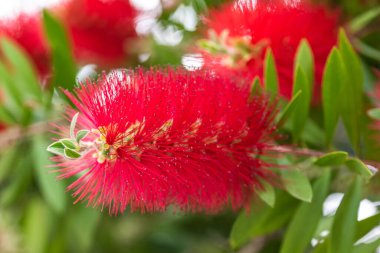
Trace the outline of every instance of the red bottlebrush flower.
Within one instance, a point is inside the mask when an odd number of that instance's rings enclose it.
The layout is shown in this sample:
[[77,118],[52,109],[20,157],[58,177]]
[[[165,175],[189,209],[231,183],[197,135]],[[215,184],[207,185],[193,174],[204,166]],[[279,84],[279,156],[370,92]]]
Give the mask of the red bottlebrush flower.
[[40,75],[42,77],[49,73],[50,69],[50,54],[48,44],[44,35],[42,21],[41,17],[38,15],[41,13],[33,15],[21,14],[13,19],[0,20],[0,37],[6,36],[12,39],[20,45],[29,55],[34,62]]
[[61,18],[68,30],[73,43],[75,54],[79,61],[86,63],[96,63],[102,66],[116,65],[122,63],[127,54],[126,46],[129,38],[136,36],[134,28],[134,18],[136,14],[128,0],[69,0],[57,8],[57,13]]
[[[295,54],[300,42],[303,38],[307,39],[314,54],[315,66],[315,97],[320,97],[320,87],[324,66],[329,53],[332,48],[336,43],[339,23],[339,12],[333,12],[321,5],[317,6],[304,2],[288,4],[283,1],[275,1],[270,4],[259,0],[256,5],[249,1],[229,3],[216,10],[210,12],[209,16],[204,21],[209,31],[210,48],[204,52],[206,65],[215,65],[222,68],[220,72],[225,72],[227,68],[236,74],[245,76],[252,79],[257,75],[262,77],[265,52],[267,47],[271,48],[275,57],[277,69],[279,73],[280,92],[285,98],[290,98],[292,93],[293,69]],[[222,45],[214,45],[217,40],[231,48],[218,48]]]
[[[90,205],[108,207],[112,215],[124,211],[129,203],[132,211],[137,210],[152,212],[165,210],[171,204],[182,210],[216,212],[230,203],[234,209],[245,206],[256,188],[260,186],[260,180],[268,178],[272,175],[268,169],[268,165],[260,159],[270,145],[274,129],[274,107],[265,96],[250,96],[248,85],[243,81],[238,82],[226,77],[217,77],[207,72],[189,72],[174,69],[144,71],[140,69],[134,72],[114,73],[103,77],[99,83],[90,83],[77,89],[75,95],[67,94],[79,110],[77,129],[84,129],[88,131],[78,131],[77,136],[72,132],[71,139],[64,139],[49,146],[48,151],[70,157],[59,164],[60,178],[80,177],[67,188],[73,191],[77,201],[87,200]],[[88,135],[79,141],[74,139],[87,134],[89,129]]]

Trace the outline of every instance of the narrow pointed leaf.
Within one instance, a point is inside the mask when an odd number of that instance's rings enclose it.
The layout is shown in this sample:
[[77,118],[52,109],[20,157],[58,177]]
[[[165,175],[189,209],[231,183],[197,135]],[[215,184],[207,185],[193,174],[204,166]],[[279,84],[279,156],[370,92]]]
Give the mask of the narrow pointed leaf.
[[337,48],[333,48],[329,56],[325,67],[322,84],[322,101],[324,121],[324,126],[326,135],[327,147],[331,144],[338,123],[339,115],[339,99],[337,99],[337,91],[339,91],[343,85],[345,85],[343,77],[345,74],[344,66],[341,57]]
[[296,68],[295,74],[293,92],[294,96],[298,91],[302,91],[302,96],[299,98],[295,108],[293,110],[292,120],[293,124],[292,134],[294,142],[297,142],[302,134],[309,114],[309,110],[311,99],[311,93],[310,86],[304,72],[301,68]]
[[331,231],[331,238],[329,246],[329,253],[353,253],[353,246],[355,237],[357,220],[359,204],[360,203],[362,182],[360,178],[356,177],[354,181],[348,190],[345,194],[343,199],[341,203],[336,212],[334,222]]
[[76,113],[73,117],[70,124],[70,138],[74,140],[75,138],[75,129],[77,121],[79,114],[80,113]]
[[373,175],[373,174],[365,164],[360,160],[356,158],[348,158],[346,162],[347,167],[359,175],[365,177],[363,178],[368,179],[372,177]]
[[76,149],[76,145],[73,140],[69,139],[61,139],[60,141],[63,145],[66,148],[75,150]]
[[284,237],[283,242],[280,253],[303,253],[310,244],[319,221],[322,216],[322,209],[324,201],[329,189],[330,173],[329,171],[325,171],[325,173],[315,182],[313,187],[314,197],[312,203],[307,203],[305,202],[301,203],[294,215],[294,216],[289,225]]
[[264,85],[266,90],[269,91],[272,96],[276,96],[278,94],[279,86],[278,76],[276,68],[275,60],[272,52],[270,48],[268,48],[266,52],[265,58],[264,71]]
[[300,90],[295,94],[293,95],[292,99],[288,103],[284,109],[279,115],[278,119],[277,120],[279,126],[283,125],[287,120],[294,110],[296,108],[298,100],[299,97],[302,96],[302,91]]
[[310,90],[312,91],[313,90],[314,82],[314,57],[310,46],[307,40],[303,39],[299,45],[297,49],[296,55],[295,58],[295,70],[299,67],[302,69],[308,82]]
[[361,30],[366,27],[369,23],[376,19],[380,14],[380,7],[376,7],[378,8],[372,8],[368,10],[362,14],[357,17],[354,18],[349,24],[349,26],[350,32],[355,33]]

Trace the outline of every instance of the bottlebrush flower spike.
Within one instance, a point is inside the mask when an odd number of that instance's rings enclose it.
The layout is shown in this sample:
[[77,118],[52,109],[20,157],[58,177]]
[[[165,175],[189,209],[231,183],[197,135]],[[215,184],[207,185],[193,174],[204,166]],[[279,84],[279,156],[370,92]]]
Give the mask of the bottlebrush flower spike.
[[219,9],[211,11],[209,16],[203,19],[208,31],[207,39],[201,40],[199,44],[205,58],[205,66],[210,65],[221,73],[225,73],[227,69],[238,75],[242,75],[253,80],[254,76],[263,76],[263,66],[266,48],[270,47],[274,54],[280,82],[280,92],[285,98],[290,98],[292,93],[293,69],[295,54],[301,40],[305,38],[309,42],[315,58],[315,97],[320,97],[320,86],[325,62],[332,47],[336,44],[339,25],[339,12],[332,12],[322,5],[316,6],[304,1],[287,4],[288,1],[273,1],[269,5],[268,1],[259,0],[256,4],[250,1],[244,1],[226,4]]
[[127,53],[128,39],[136,36],[134,28],[134,18],[136,13],[130,4],[128,0],[68,0],[56,8],[56,12],[69,31],[73,43],[75,54],[78,60],[87,63],[95,63],[103,66],[116,65],[121,63],[125,60]]
[[0,21],[0,39],[2,36],[6,36],[12,39],[20,45],[29,55],[34,62],[41,77],[45,76],[49,73],[50,69],[50,54],[47,42],[43,32],[42,20],[39,13],[34,15],[28,14],[21,14],[16,17],[12,19],[5,19]]
[[193,211],[217,212],[230,203],[234,209],[246,205],[262,179],[267,179],[272,175],[267,164],[260,159],[270,145],[273,137],[275,109],[272,103],[264,95],[251,96],[246,80],[236,81],[230,78],[216,76],[204,71],[189,72],[169,68],[165,70],[154,70],[146,71],[139,69],[133,72],[116,72],[102,77],[98,83],[83,84],[72,94],[66,93],[79,110],[79,115],[73,117],[69,138],[60,140],[49,146],[48,150],[59,155],[55,158],[58,162],[61,155],[66,157],[63,161],[58,163],[60,178],[80,177],[67,188],[73,191],[77,201],[87,200],[90,205],[107,207],[112,214],[123,212],[129,204],[132,211],[139,210],[143,212],[163,211],[171,204],[182,210]]

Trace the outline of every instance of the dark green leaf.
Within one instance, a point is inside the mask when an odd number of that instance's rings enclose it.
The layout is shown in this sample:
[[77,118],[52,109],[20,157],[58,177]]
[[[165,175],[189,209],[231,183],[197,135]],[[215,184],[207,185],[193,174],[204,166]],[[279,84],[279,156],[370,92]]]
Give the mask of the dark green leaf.
[[255,95],[259,95],[262,94],[262,87],[260,82],[260,78],[257,76],[256,76],[253,81],[251,88],[250,98],[251,97]]
[[311,240],[318,225],[318,223],[322,215],[322,209],[325,198],[328,192],[329,187],[330,175],[329,171],[326,171],[314,184],[313,188],[314,196],[313,200],[310,204],[305,202],[301,203],[289,225],[284,237],[283,242],[280,253],[303,253],[310,244]]
[[322,91],[322,100],[324,120],[324,125],[326,136],[327,146],[330,145],[334,136],[339,117],[339,99],[337,99],[337,91],[339,91],[343,85],[345,85],[343,77],[345,73],[343,62],[338,50],[334,47],[329,56],[326,65],[324,72],[323,78]]
[[373,229],[378,226],[379,226],[380,222],[380,213],[377,213],[377,214],[362,220],[357,223],[357,227],[355,237],[355,241],[359,240]]
[[313,193],[311,185],[308,179],[302,172],[297,169],[284,169],[282,170],[281,171],[281,175],[283,183],[285,188],[290,194],[296,198],[306,202],[311,202],[313,195]]
[[297,94],[298,91],[302,90],[302,96],[297,100],[296,106],[293,110],[292,120],[293,124],[292,135],[295,142],[297,142],[303,131],[308,118],[309,110],[311,99],[311,93],[310,86],[303,70],[299,66],[295,72],[295,76],[294,81],[295,79],[293,90],[293,95]]
[[362,182],[360,178],[356,176],[355,180],[345,194],[343,199],[341,203],[336,212],[334,222],[331,231],[331,238],[329,246],[329,253],[349,253],[353,252],[353,246],[355,237],[357,220],[358,210],[361,197],[361,192]]
[[73,89],[75,83],[76,71],[77,71],[70,43],[69,42],[66,31],[63,25],[55,17],[45,10],[43,13],[43,19],[44,27],[52,52],[53,66],[54,78],[53,83],[55,87],[62,87],[69,90]]
[[33,143],[32,149],[34,166],[35,172],[37,179],[38,185],[41,191],[43,196],[56,213],[63,213],[66,207],[65,184],[61,181],[57,181],[55,175],[48,170],[48,166],[52,164],[49,158],[49,154],[44,150],[47,144],[47,140],[42,135],[37,135],[33,137]]
[[336,151],[324,155],[320,157],[316,160],[314,164],[321,167],[326,166],[335,166],[340,165],[344,163],[348,157],[348,155],[346,152],[340,151]]
[[268,48],[266,52],[265,58],[264,69],[264,85],[266,90],[269,91],[272,96],[277,96],[279,87],[278,82],[279,84],[278,78],[275,61],[273,54],[270,48]]

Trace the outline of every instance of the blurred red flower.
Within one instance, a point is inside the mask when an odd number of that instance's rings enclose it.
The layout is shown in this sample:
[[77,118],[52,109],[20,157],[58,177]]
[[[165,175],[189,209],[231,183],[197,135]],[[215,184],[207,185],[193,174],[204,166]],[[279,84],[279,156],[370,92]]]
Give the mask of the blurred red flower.
[[234,46],[231,50],[218,52],[218,45],[210,50],[203,51],[206,65],[213,65],[222,73],[229,69],[237,75],[242,75],[252,79],[257,75],[263,77],[263,65],[266,48],[270,46],[275,57],[277,69],[279,73],[280,91],[284,97],[290,98],[292,93],[293,65],[295,54],[300,41],[304,38],[308,41],[314,54],[315,66],[315,97],[320,97],[320,87],[324,66],[330,50],[336,43],[339,24],[339,11],[331,11],[321,5],[313,5],[307,2],[294,2],[290,4],[280,0],[271,2],[259,0],[256,5],[251,0],[225,4],[219,9],[211,11],[208,17],[204,18],[204,22],[209,30],[209,38],[211,42],[217,39],[224,40],[224,43]]
[[81,154],[75,159],[66,159],[58,163],[60,178],[80,177],[67,188],[73,191],[77,201],[87,200],[90,205],[105,207],[113,214],[124,211],[129,203],[132,211],[137,210],[143,212],[163,211],[171,204],[181,210],[194,211],[217,212],[230,203],[234,209],[246,205],[262,179],[269,179],[272,175],[267,164],[260,159],[261,155],[265,155],[273,137],[275,109],[273,104],[264,96],[251,96],[246,81],[235,81],[231,78],[219,77],[204,71],[188,72],[180,69],[176,70],[170,69],[145,71],[140,69],[133,72],[116,72],[102,77],[99,83],[89,83],[78,88],[74,95],[67,93],[80,112],[76,129],[87,129],[92,131],[76,145],[76,155]]
[[57,15],[61,18],[68,30],[74,46],[74,52],[78,60],[84,63],[95,63],[103,67],[108,67],[122,63],[126,58],[128,51],[128,39],[136,36],[134,28],[134,19],[136,12],[130,4],[128,0],[68,0],[60,6],[56,8]]
[[12,39],[20,45],[28,54],[33,61],[41,77],[49,73],[50,69],[50,55],[48,46],[43,31],[42,20],[39,13],[33,15],[21,14],[14,18],[8,19],[0,20],[0,37],[5,36]]

